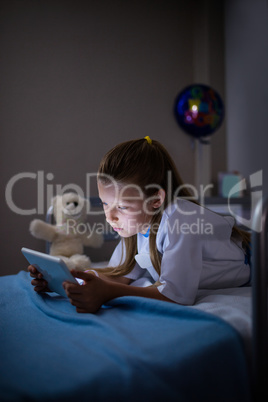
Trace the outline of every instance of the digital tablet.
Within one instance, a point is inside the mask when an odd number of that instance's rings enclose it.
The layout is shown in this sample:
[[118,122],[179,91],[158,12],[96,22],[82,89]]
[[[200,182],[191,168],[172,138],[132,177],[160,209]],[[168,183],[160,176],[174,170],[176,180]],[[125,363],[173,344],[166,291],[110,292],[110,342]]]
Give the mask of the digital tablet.
[[35,265],[39,272],[41,272],[44,278],[48,283],[49,289],[65,297],[67,297],[64,289],[62,285],[64,281],[69,281],[73,283],[79,283],[73,276],[64,262],[61,258],[53,256],[30,249],[26,248],[22,248],[21,250],[23,254],[31,265]]

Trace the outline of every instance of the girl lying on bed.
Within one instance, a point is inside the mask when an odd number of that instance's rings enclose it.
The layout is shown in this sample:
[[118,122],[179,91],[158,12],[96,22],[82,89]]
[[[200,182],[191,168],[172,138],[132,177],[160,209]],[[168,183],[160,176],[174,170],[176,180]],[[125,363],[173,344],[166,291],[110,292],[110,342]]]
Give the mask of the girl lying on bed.
[[[94,313],[106,302],[114,298],[124,296],[139,296],[168,301],[190,306],[194,302],[198,289],[207,289],[226,288],[242,286],[248,283],[250,276],[250,267],[248,263],[248,253],[250,238],[248,233],[240,230],[234,226],[234,218],[230,216],[221,216],[201,206],[195,201],[182,181],[173,161],[164,147],[159,142],[146,138],[130,141],[120,144],[107,153],[101,161],[98,174],[98,188],[107,221],[122,238],[115,250],[107,268],[88,272],[72,271],[73,276],[84,280],[84,285],[80,286],[66,281],[63,285],[71,303],[76,307],[77,312],[86,313]],[[48,291],[47,284],[40,273],[31,265],[28,269],[33,279],[32,284],[38,292]]]

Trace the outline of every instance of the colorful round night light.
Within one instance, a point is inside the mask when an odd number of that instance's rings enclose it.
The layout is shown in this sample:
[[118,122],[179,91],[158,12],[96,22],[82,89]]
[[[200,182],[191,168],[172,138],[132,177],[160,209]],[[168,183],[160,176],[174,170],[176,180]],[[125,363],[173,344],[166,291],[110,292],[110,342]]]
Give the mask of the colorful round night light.
[[211,135],[219,128],[223,120],[224,114],[224,106],[221,98],[215,90],[208,86],[201,84],[196,84],[187,87],[177,96],[175,103],[175,115],[179,125],[187,133],[197,138],[200,138]]

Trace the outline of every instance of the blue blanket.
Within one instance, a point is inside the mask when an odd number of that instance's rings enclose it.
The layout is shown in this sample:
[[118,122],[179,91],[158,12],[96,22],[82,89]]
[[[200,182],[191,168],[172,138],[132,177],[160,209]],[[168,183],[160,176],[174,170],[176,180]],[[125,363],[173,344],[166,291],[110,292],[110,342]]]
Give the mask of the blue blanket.
[[249,381],[242,342],[237,332],[230,326],[215,316],[171,303],[135,297],[124,297],[113,300],[96,314],[78,314],[69,301],[55,294],[45,294],[41,296],[33,291],[28,273],[22,271],[18,275],[0,277],[0,312],[1,316],[0,349],[1,354],[0,381],[0,401],[7,401],[118,401],[149,402],[154,401],[214,401],[249,401]]

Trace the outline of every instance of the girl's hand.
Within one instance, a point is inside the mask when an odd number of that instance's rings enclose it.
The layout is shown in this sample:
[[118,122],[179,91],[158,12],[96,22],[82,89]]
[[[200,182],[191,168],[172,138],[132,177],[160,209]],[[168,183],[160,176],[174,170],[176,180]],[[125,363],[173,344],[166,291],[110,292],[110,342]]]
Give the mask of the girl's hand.
[[71,272],[74,277],[79,278],[84,280],[84,285],[75,284],[68,282],[64,282],[63,286],[70,301],[72,305],[76,307],[77,312],[82,313],[96,313],[99,309],[105,302],[109,300],[109,282],[106,281],[97,276],[93,273],[73,270]]
[[77,312],[82,313],[96,313],[103,304],[112,299],[124,296],[136,296],[150,298],[170,302],[174,302],[159,292],[157,287],[141,287],[129,286],[129,279],[125,278],[114,278],[112,281],[111,278],[104,278],[104,276],[100,274],[100,278],[93,273],[73,270],[71,272],[74,277],[82,279],[85,283],[83,285],[75,284],[67,281],[62,284],[70,301],[76,308]]
[[31,265],[29,266],[28,267],[28,271],[30,272],[30,276],[35,279],[31,280],[31,284],[34,286],[34,290],[37,292],[50,292],[50,290],[48,287],[47,281],[43,279],[43,275],[39,272],[35,266]]

